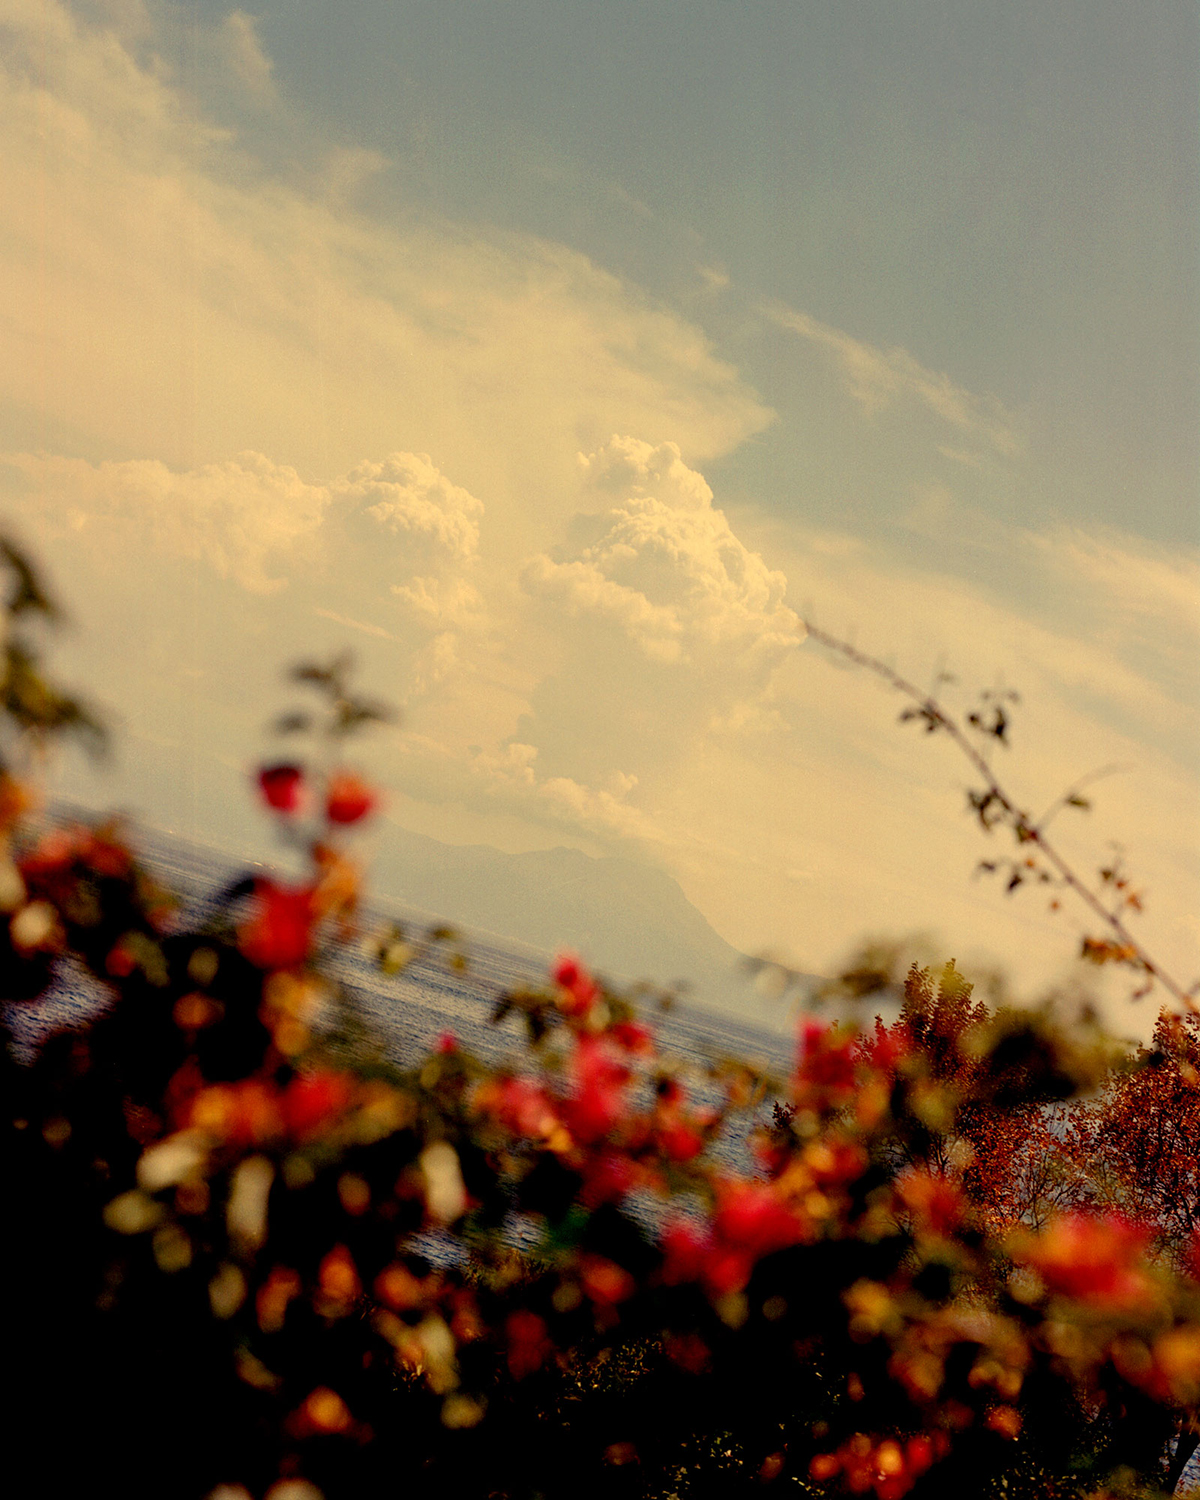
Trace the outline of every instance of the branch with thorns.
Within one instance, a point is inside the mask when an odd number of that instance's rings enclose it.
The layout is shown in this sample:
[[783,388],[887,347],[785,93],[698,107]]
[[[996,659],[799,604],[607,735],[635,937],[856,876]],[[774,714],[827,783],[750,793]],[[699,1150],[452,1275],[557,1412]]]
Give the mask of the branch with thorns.
[[[1087,811],[1091,803],[1081,793],[1086,785],[1121,768],[1109,765],[1086,775],[1053,801],[1039,819],[1028,815],[998,778],[989,760],[970,734],[1008,746],[1009,706],[1019,701],[1017,694],[1001,688],[982,693],[980,706],[961,722],[930,692],[926,692],[883,661],[806,620],[807,636],[832,652],[876,675],[912,702],[900,715],[900,722],[919,722],[927,733],[945,733],[981,779],[981,785],[967,790],[968,806],[986,833],[1003,826],[1011,829],[1020,852],[1017,857],[981,861],[978,869],[985,873],[1005,872],[1008,894],[1030,881],[1070,891],[1102,925],[1103,936],[1083,936],[1080,956],[1098,964],[1113,962],[1132,968],[1144,978],[1130,998],[1140,1000],[1158,983],[1183,1009],[1200,1015],[1200,981],[1186,989],[1154,958],[1127,925],[1127,915],[1142,911],[1142,896],[1133,888],[1118,850],[1092,883],[1081,877],[1047,835],[1049,823],[1065,806]],[[938,683],[953,680],[944,672],[938,673]],[[1057,911],[1060,903],[1055,897],[1050,908]]]

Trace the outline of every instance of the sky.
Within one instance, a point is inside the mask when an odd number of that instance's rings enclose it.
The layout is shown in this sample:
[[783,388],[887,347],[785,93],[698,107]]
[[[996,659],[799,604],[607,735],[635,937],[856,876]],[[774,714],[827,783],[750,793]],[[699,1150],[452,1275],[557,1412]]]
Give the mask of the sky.
[[1001,770],[1031,812],[1097,769],[1093,811],[1055,825],[1084,874],[1121,847],[1148,906],[1138,932],[1186,985],[1200,972],[1200,215],[1197,12],[1191,3],[1042,0],[728,4],[728,0],[274,1],[250,11],[148,0],[0,0],[0,327],[0,515],[46,566],[73,618],[54,661],[111,713],[116,755],[103,771],[66,758],[53,790],[232,848],[263,848],[268,830],[246,796],[288,661],[353,646],[364,687],[401,705],[402,725],[362,753],[389,791],[389,822],[454,843],[618,853],[664,868],[730,943],[826,973],[865,935],[931,932],[948,955],[993,954],[1029,992],[1065,972],[1084,922],[971,877],[993,848],[963,814],[969,774],[948,745],[897,725],[898,699],[805,640],[804,620],[848,637],[925,686],[945,672],[952,707],[999,687],[1022,695]]

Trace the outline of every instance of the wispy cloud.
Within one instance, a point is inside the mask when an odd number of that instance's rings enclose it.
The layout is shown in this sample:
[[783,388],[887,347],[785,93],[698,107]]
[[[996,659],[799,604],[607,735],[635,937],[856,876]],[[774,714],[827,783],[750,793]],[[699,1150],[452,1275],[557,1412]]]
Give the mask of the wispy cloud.
[[393,641],[397,638],[390,632],[377,625],[354,619],[334,611],[319,606],[314,608],[314,614],[318,617],[342,626],[377,638]]
[[250,94],[268,102],[275,98],[272,61],[263,48],[258,29],[258,19],[240,10],[234,10],[228,14],[220,24],[217,34],[226,65],[233,75]]
[[[251,448],[322,478],[344,470],[364,454],[426,449],[509,516],[515,546],[528,541],[527,519],[559,504],[577,447],[625,429],[676,440],[695,459],[722,454],[770,421],[772,414],[697,326],[565,246],[527,235],[425,217],[390,225],[355,212],[346,201],[355,181],[381,165],[378,156],[351,148],[286,177],[261,168],[186,96],[152,55],[152,38],[130,51],[111,30],[87,27],[59,0],[12,0],[0,16],[4,61],[0,73],[0,197],[13,208],[0,249],[0,307],[8,355],[0,372],[0,400],[30,433],[8,447],[48,447],[96,461],[146,456],[185,471]],[[261,79],[271,75],[252,24],[236,15],[223,24],[227,69]]]
[[[771,304],[761,309],[770,320],[830,354],[849,393],[869,415],[906,399],[915,401],[944,422],[1007,458],[1022,451],[1023,442],[1012,418],[995,398],[976,396],[954,382],[947,374],[930,370],[903,348],[882,349],[822,322],[808,314],[780,304]],[[974,463],[973,455],[955,450],[946,454],[961,462]]]

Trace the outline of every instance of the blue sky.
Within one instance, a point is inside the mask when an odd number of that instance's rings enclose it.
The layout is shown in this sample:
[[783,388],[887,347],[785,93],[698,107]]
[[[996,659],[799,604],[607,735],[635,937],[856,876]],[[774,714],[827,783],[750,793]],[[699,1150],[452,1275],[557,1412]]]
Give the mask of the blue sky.
[[824,967],[865,931],[937,930],[951,952],[991,949],[1034,983],[1077,945],[1078,928],[969,882],[978,840],[961,815],[963,771],[894,727],[896,703],[803,645],[803,616],[854,637],[923,682],[946,665],[968,686],[1017,685],[1026,698],[1010,771],[1032,807],[1097,765],[1121,764],[1091,822],[1063,832],[1085,868],[1120,838],[1150,890],[1148,929],[1175,967],[1200,970],[1200,680],[1197,16],[1194,5],[665,3],[265,4],[253,12],[143,0],[3,0],[0,187],[16,209],[0,241],[0,307],[11,350],[0,380],[0,503],[59,578],[81,624],[63,659],[125,717],[121,759],[106,781],[66,765],[62,787],[97,803],[117,799],[181,831],[254,842],[238,808],[282,660],[353,641],[374,688],[404,703],[404,729],[375,754],[398,823],[451,841],[622,852],[667,868],[727,939]]
[[[1127,524],[1156,540],[1196,542],[1198,292],[1197,90],[1200,29],[1193,5],[1099,3],[844,5],[673,3],[582,5],[547,3],[288,5],[263,11],[261,31],[282,86],[320,129],[375,146],[396,162],[379,200],[400,211],[418,205],[564,240],[662,297],[694,306],[704,293],[698,265],[729,275],[732,291],[700,314],[779,409],[798,397],[753,311],[761,300],[783,300],[881,347],[900,346],[1024,415],[1054,494],[1013,496],[1014,509],[1050,505],[1067,517]],[[761,502],[787,508],[803,478],[794,433],[782,434],[752,476]]]

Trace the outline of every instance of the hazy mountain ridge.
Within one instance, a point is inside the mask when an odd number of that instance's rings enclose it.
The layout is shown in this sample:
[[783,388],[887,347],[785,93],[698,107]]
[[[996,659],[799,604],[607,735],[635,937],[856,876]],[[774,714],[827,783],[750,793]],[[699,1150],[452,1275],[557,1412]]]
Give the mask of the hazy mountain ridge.
[[744,956],[720,937],[666,872],[619,857],[598,858],[564,847],[512,855],[482,845],[450,846],[423,835],[392,828],[382,842],[373,864],[372,887],[378,894],[433,913],[464,926],[478,928],[550,953],[566,948],[577,951],[599,969],[629,979],[645,978],[665,983],[688,979],[704,992],[738,989],[744,984]]
[[[372,906],[435,918],[549,955],[565,950],[577,951],[594,969],[622,980],[647,980],[666,985],[685,981],[699,1001],[744,1013],[748,996],[745,956],[719,936],[668,873],[623,857],[596,857],[565,847],[511,854],[486,845],[452,845],[387,824],[380,831],[368,874],[368,899]],[[190,895],[201,895],[200,884],[218,889],[243,865],[258,866],[255,857],[203,844],[170,830],[134,824],[133,838],[166,881]],[[60,804],[47,812],[51,821],[93,818],[85,809]]]

